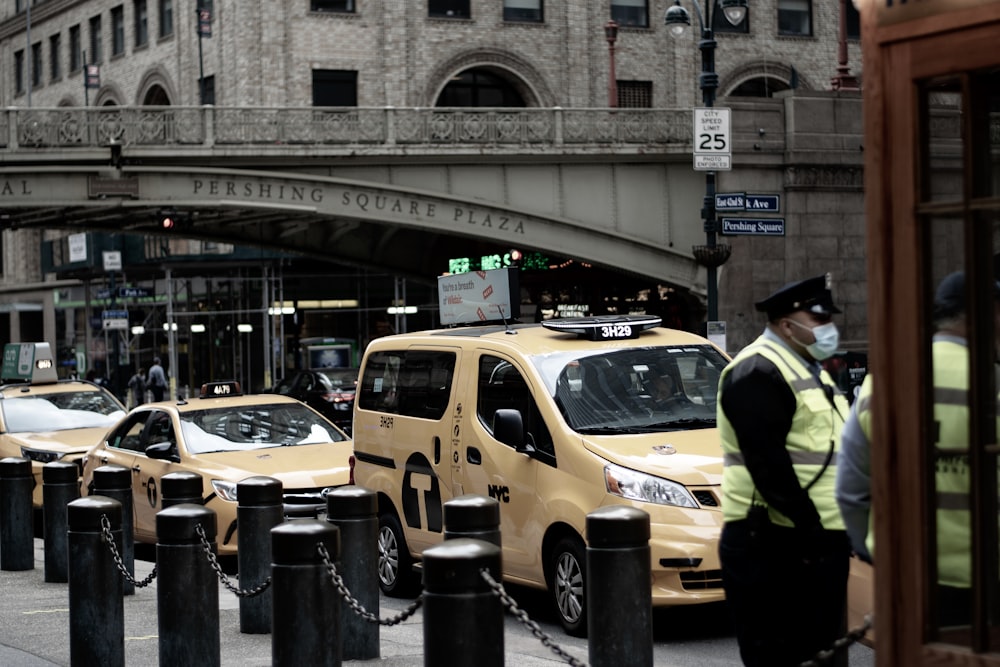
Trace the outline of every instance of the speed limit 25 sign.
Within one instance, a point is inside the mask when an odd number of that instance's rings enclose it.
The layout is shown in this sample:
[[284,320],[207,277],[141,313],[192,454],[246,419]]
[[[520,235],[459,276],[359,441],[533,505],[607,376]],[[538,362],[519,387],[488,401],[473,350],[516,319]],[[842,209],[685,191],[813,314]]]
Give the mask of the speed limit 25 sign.
[[707,171],[726,170],[731,170],[731,110],[727,108],[694,108],[694,134],[693,143],[694,169]]

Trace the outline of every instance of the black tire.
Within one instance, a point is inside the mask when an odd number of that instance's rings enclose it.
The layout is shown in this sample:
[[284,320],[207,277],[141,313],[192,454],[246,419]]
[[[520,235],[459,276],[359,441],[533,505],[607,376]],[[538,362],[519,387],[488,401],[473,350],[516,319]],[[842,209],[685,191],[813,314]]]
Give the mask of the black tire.
[[586,577],[586,561],[584,544],[578,538],[567,537],[559,540],[552,551],[550,558],[550,573],[549,590],[560,622],[567,634],[577,637],[587,637],[587,616],[585,583]]
[[413,569],[413,560],[408,549],[400,522],[394,513],[386,513],[379,516],[377,548],[377,565],[380,589],[387,595],[393,597],[412,597],[419,588],[419,580]]

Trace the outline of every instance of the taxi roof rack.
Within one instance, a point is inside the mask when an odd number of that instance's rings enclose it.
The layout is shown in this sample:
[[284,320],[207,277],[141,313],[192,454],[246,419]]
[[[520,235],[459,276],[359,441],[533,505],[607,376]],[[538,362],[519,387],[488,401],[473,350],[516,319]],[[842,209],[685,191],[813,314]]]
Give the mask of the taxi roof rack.
[[585,339],[593,341],[632,339],[638,338],[643,331],[661,326],[662,320],[659,316],[645,315],[602,315],[596,316],[552,319],[541,321],[542,326],[547,329],[558,332],[572,334]]

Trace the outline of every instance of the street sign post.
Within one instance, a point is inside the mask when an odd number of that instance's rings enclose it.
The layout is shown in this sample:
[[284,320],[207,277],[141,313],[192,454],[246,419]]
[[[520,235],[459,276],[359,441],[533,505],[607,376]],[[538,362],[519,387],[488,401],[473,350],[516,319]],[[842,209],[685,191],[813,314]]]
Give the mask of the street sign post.
[[102,310],[102,321],[104,330],[128,330],[129,325],[128,310]]
[[727,108],[708,107],[708,108],[694,108],[694,119],[693,158],[695,170],[710,171],[731,170],[731,110]]

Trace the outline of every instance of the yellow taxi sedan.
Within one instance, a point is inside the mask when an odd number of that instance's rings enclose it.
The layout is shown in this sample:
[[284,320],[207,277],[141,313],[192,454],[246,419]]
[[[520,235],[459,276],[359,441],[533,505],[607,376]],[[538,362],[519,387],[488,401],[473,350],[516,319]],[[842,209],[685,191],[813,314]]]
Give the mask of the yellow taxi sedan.
[[16,343],[5,345],[0,388],[0,458],[19,457],[31,460],[34,479],[33,506],[42,508],[42,469],[45,464],[60,460],[80,464],[83,455],[106,434],[109,428],[125,415],[126,409],[111,393],[93,383],[79,380],[58,380],[48,343]]
[[204,505],[217,513],[219,555],[234,555],[237,549],[237,483],[252,476],[270,476],[282,482],[286,514],[297,516],[325,511],[326,496],[331,489],[349,483],[349,462],[353,448],[351,440],[328,420],[298,400],[273,394],[241,395],[238,382],[211,383],[202,387],[200,397],[172,402],[149,403],[135,408],[107,433],[107,437],[84,455],[83,484],[86,493],[92,493],[94,468],[111,464],[122,466],[132,472],[135,541],[156,544],[156,515],[162,507],[161,480],[164,475],[177,472],[196,473],[202,477]]

